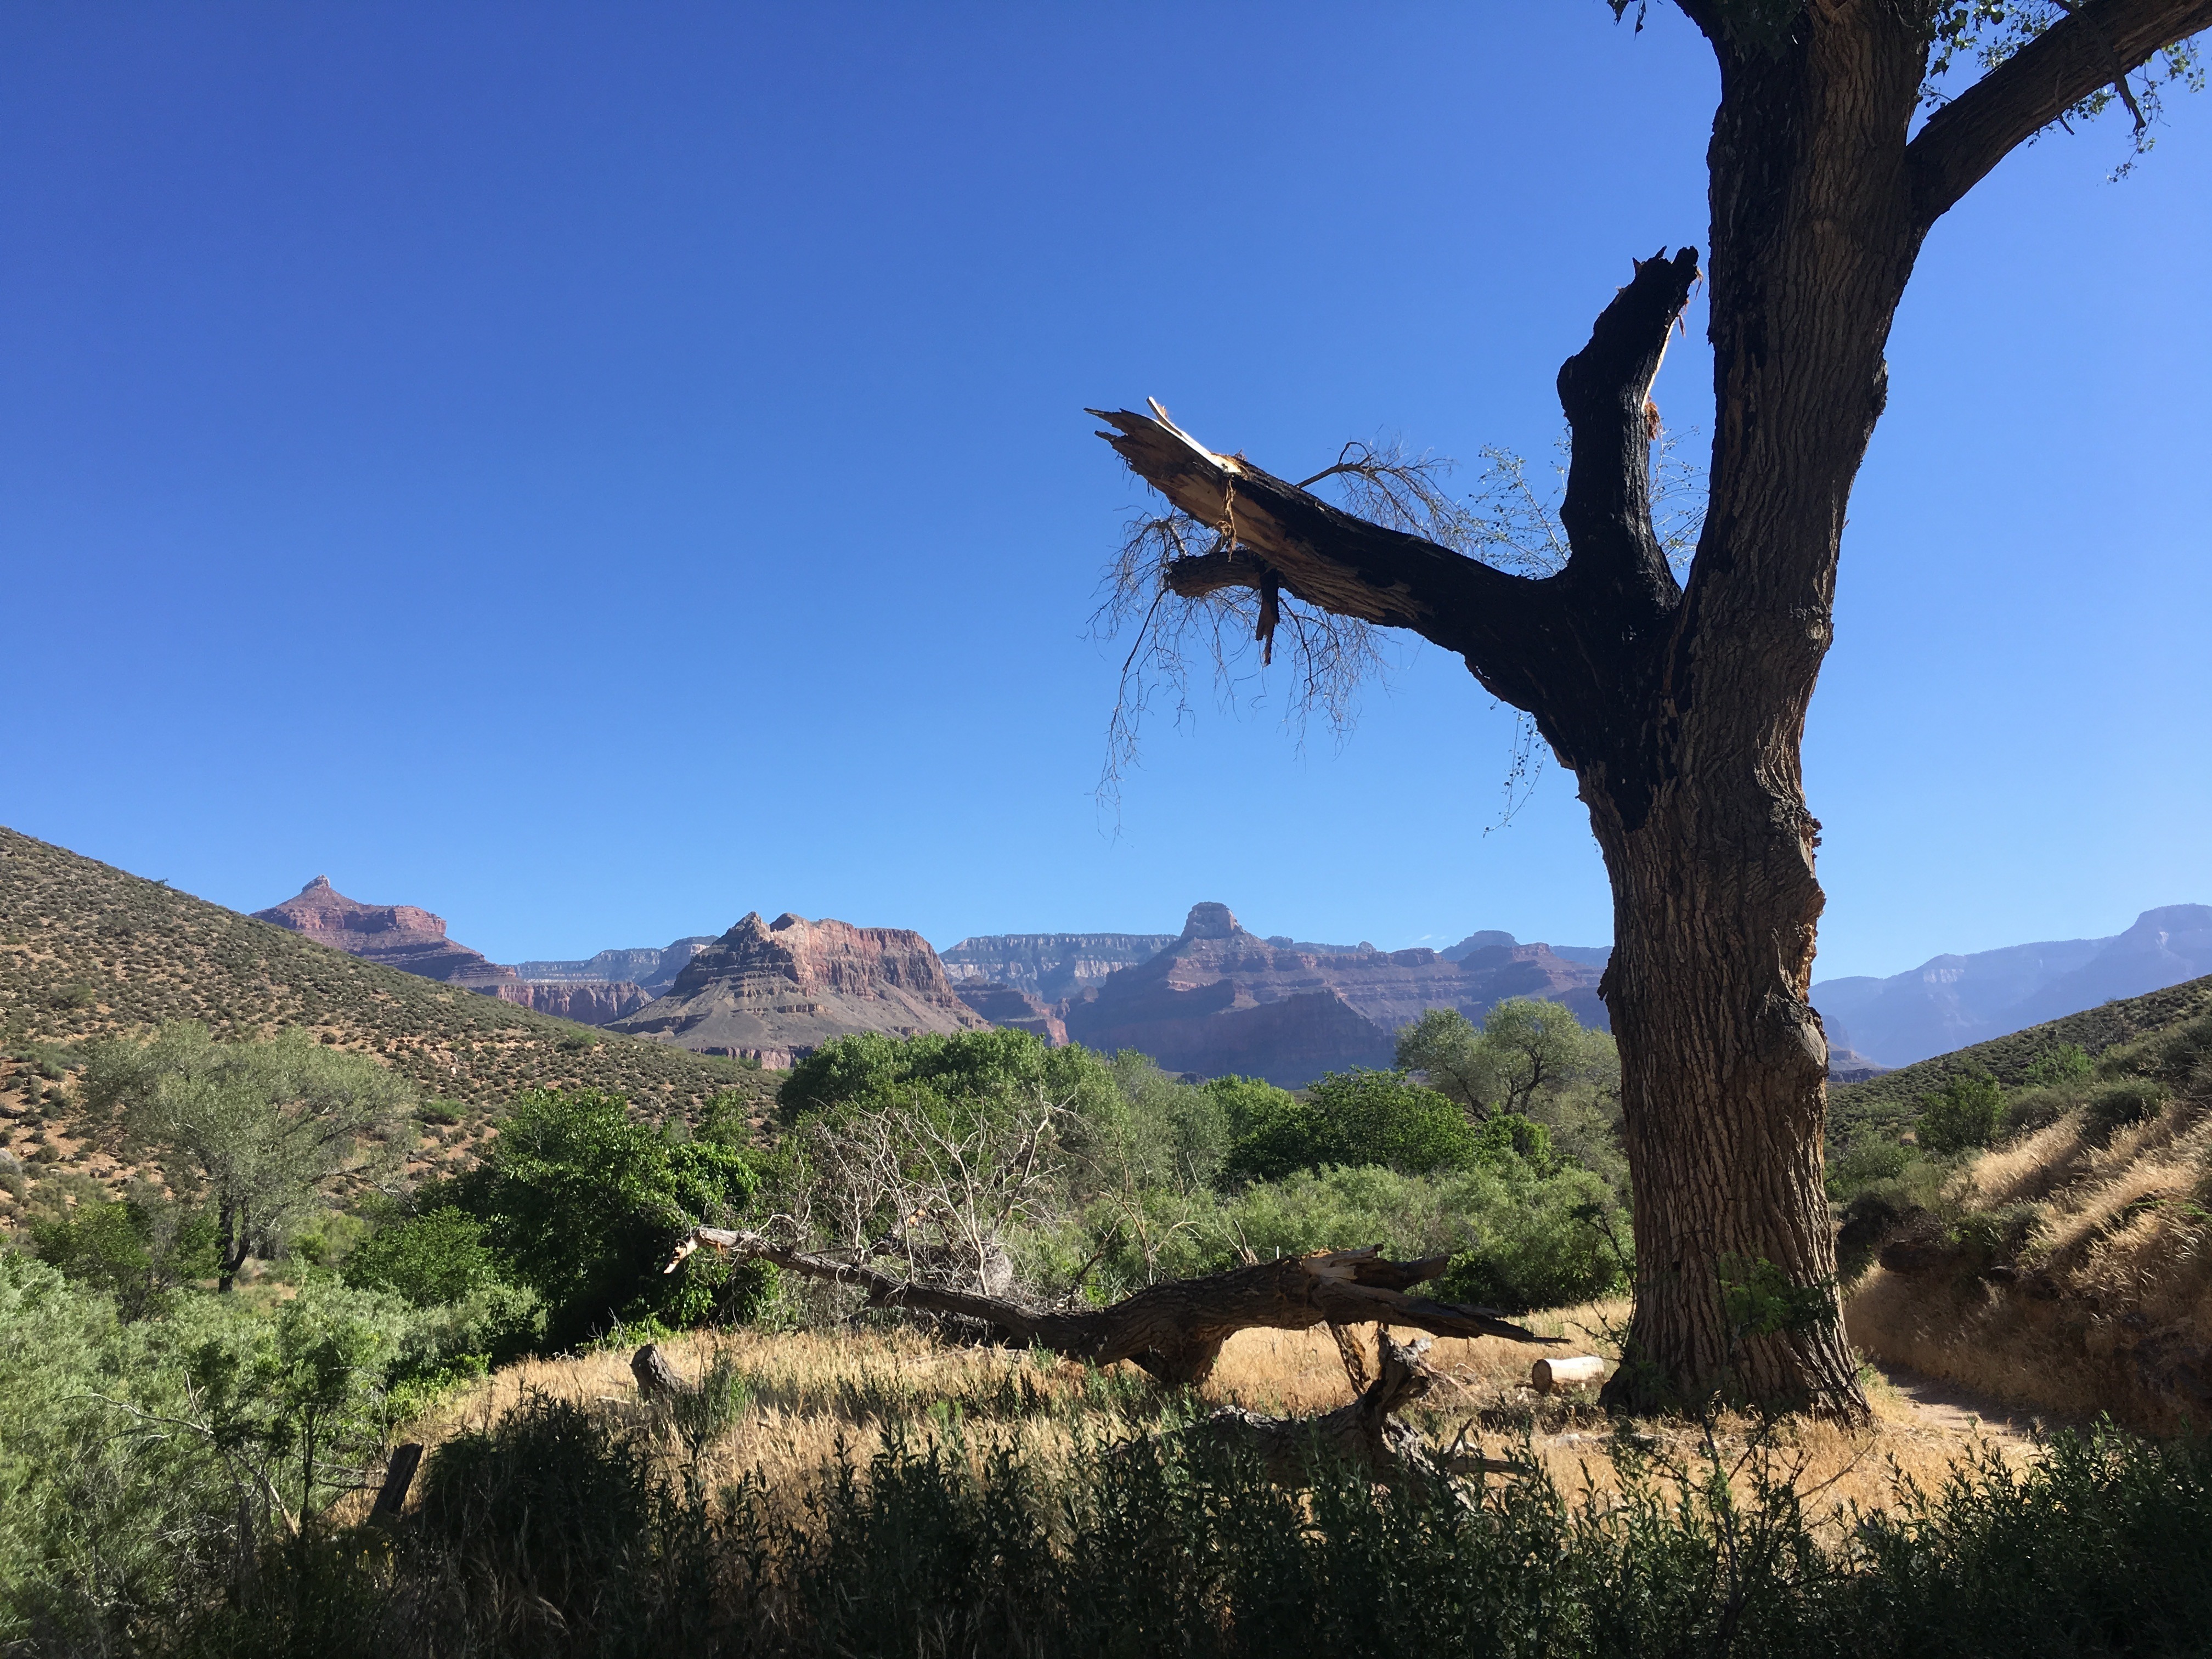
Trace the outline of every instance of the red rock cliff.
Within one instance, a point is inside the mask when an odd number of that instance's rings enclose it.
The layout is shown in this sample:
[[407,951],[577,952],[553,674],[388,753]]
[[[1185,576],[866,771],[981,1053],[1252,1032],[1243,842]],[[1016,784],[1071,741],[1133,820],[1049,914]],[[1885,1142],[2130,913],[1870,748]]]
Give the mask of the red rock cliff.
[[478,952],[447,939],[445,919],[411,905],[369,906],[338,893],[325,876],[317,876],[293,898],[253,915],[349,954],[434,979],[450,981],[513,981],[518,977],[514,969],[493,963]]
[[769,924],[750,914],[685,964],[667,994],[613,1025],[618,1030],[657,1037],[701,1052],[808,1051],[839,1036],[868,1030],[901,1035],[985,1029],[988,1024],[961,1002],[929,944],[913,930],[860,927],[837,921],[814,921],[787,913]]

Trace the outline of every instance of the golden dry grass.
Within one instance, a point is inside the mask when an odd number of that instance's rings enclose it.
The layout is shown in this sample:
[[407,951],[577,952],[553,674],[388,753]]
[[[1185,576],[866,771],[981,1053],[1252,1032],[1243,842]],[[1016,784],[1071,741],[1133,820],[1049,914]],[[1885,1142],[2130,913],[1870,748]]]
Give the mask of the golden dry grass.
[[[842,1458],[862,1463],[895,1432],[918,1444],[939,1444],[957,1421],[971,1449],[1006,1443],[1049,1462],[1066,1457],[1079,1440],[1109,1443],[1151,1431],[1164,1399],[1139,1370],[1125,1364],[1101,1372],[1039,1354],[945,1346],[912,1332],[775,1334],[743,1330],[680,1337],[663,1346],[681,1373],[695,1377],[723,1358],[744,1376],[750,1397],[733,1427],[708,1451],[703,1473],[712,1490],[757,1471],[771,1493],[797,1495]],[[1461,1437],[1489,1457],[1520,1458],[1523,1435],[1554,1481],[1569,1492],[1614,1491],[1620,1478],[1607,1449],[1613,1425],[1595,1410],[1594,1391],[1545,1398],[1528,1387],[1528,1364],[1544,1351],[1486,1339],[1436,1341],[1427,1359],[1443,1381],[1410,1415],[1439,1444]],[[1932,1425],[1877,1378],[1875,1425],[1859,1431],[1812,1419],[1787,1421],[1776,1431],[1777,1450],[1820,1516],[1888,1505],[1899,1471],[1929,1486],[1984,1442],[1980,1436]],[[566,1401],[635,1425],[655,1420],[636,1393],[626,1350],[514,1364],[446,1402],[404,1433],[428,1445],[490,1425],[533,1394]],[[1200,1395],[1205,1401],[1285,1416],[1322,1413],[1348,1401],[1352,1387],[1331,1337],[1316,1331],[1251,1330],[1231,1339]],[[1541,1334],[1572,1337],[1571,1351],[1614,1355],[1605,1332],[1626,1322],[1627,1303],[1620,1301],[1536,1316],[1528,1322]],[[1695,1425],[1656,1421],[1634,1425],[1646,1450],[1695,1464],[1708,1449]],[[1756,1437],[1748,1420],[1723,1419],[1710,1449],[1735,1462]],[[2023,1442],[2000,1447],[2008,1456],[2029,1454]]]
[[1951,1194],[1970,1211],[2031,1206],[2031,1226],[2011,1283],[1955,1273],[1894,1274],[1876,1267],[1846,1300],[1846,1331],[1862,1351],[2016,1405],[2081,1421],[2106,1413],[2132,1426],[2163,1433],[2212,1419],[2212,1210],[2203,1201],[2212,1182],[2212,1112],[2195,1091],[2140,1122],[2100,1138],[2076,1111],[2016,1143],[1984,1153],[1960,1173]]

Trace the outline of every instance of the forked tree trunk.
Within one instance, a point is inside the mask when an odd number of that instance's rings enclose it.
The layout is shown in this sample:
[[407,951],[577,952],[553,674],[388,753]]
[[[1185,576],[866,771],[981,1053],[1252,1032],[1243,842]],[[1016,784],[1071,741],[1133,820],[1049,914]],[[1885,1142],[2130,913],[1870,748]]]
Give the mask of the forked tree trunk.
[[1284,592],[1315,610],[1416,632],[1458,655],[1492,695],[1527,712],[1579,783],[1613,887],[1617,935],[1602,989],[1620,1044],[1638,1259],[1631,1338],[1607,1401],[1642,1409],[1722,1399],[1864,1413],[1841,1327],[1821,1170],[1826,1042],[1808,998],[1820,896],[1799,758],[1804,718],[1830,636],[1837,561],[1850,490],[1886,396],[1885,348],[1894,312],[1928,229],[2012,149],[2167,44],[2212,25],[2212,0],[2061,0],[2063,17],[1911,131],[1936,8],[1894,0],[1679,0],[1714,46],[1723,86],[1711,147],[1711,302],[1716,398],[1709,508],[1687,587],[1677,584],[1652,527],[1650,507],[1650,388],[1698,273],[1694,250],[1641,262],[1558,380],[1573,446],[1562,518],[1572,555],[1559,574],[1534,581],[1346,514],[1235,456],[1215,453],[1155,414],[1097,411],[1131,469],[1219,538],[1211,551],[1166,562],[1162,586],[1191,601],[1233,587],[1256,591],[1263,637]]

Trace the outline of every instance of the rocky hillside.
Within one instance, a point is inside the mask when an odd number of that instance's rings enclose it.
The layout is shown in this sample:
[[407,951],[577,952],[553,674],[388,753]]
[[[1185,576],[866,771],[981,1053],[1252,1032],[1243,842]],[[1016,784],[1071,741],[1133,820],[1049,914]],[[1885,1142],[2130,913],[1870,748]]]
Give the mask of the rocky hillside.
[[254,919],[294,932],[316,943],[386,966],[446,982],[513,981],[520,977],[513,968],[494,963],[482,954],[447,938],[445,919],[413,905],[369,905],[337,893],[326,876],[317,875],[291,900],[254,914]]
[[2103,1005],[1886,1073],[1871,1079],[1830,1089],[1828,1110],[1830,1142],[1838,1145],[1869,1130],[1899,1133],[1910,1128],[1923,1100],[1957,1077],[1987,1075],[2009,1088],[2026,1085],[2034,1067],[2055,1050],[2070,1043],[2096,1059],[2115,1047],[2142,1039],[2212,1008],[2212,976]]
[[185,1018],[203,1021],[224,1037],[303,1026],[337,1046],[371,1054],[415,1081],[428,1099],[444,1101],[429,1133],[450,1152],[464,1151],[495,1111],[523,1089],[546,1086],[605,1088],[624,1094],[653,1115],[694,1110],[726,1088],[764,1095],[774,1079],[738,1064],[590,1030],[348,953],[31,838],[0,828],[0,1144],[32,1164],[115,1173],[113,1157],[78,1133],[70,1085],[84,1041]]
[[1172,1071],[1256,1075],[1290,1087],[1304,1084],[1328,1069],[1390,1064],[1395,1031],[1432,1006],[1454,1006],[1477,1020],[1507,996],[1537,996],[1563,1002],[1588,1024],[1604,1025],[1605,1010],[1595,994],[1600,968],[1564,959],[1542,945],[1486,944],[1455,962],[1428,948],[1386,952],[1365,945],[1329,952],[1284,947],[1246,931],[1225,905],[1208,902],[1193,907],[1182,934],[1148,961],[1117,972],[1066,1003],[1063,1014],[1071,1039],[1097,1048],[1139,1048]]
[[1074,996],[1121,969],[1142,964],[1174,941],[1174,936],[1117,933],[1051,933],[969,937],[942,953],[941,961],[949,980],[957,986],[996,983],[1025,993],[1048,1006]]
[[1905,973],[1885,978],[1855,976],[1821,981],[1811,991],[1833,1047],[1849,1047],[1885,1066],[1901,1066],[2097,1006],[2112,1000],[2131,998],[2212,973],[2212,905],[2174,905],[2145,911],[2126,932],[2108,938],[2040,942],[1964,955],[1939,956]]
[[993,1025],[1006,1029],[1026,1030],[1043,1039],[1050,1046],[1063,1046],[1069,1041],[1065,1023],[1042,999],[1019,988],[998,982],[969,981],[955,983],[955,993],[969,1009]]
[[865,1030],[907,1035],[982,1029],[987,1025],[956,994],[936,953],[918,933],[904,929],[858,927],[838,921],[814,921],[787,913],[769,924],[752,913],[687,963],[665,995],[614,1024],[614,1030],[704,1053],[754,1059],[767,1066],[784,1066],[836,1037]]
[[[2101,1413],[2161,1435],[2212,1423],[2212,977],[2058,1019],[1910,1069],[1842,1094],[1849,1140],[1831,1155],[1831,1188],[1851,1182],[1838,1239],[1853,1282],[1844,1310],[1851,1340],[1868,1353],[2012,1402],[2085,1422]],[[1900,1143],[1917,1109],[1894,1098],[1882,1116],[1863,1109],[1875,1089],[1922,1089],[1970,1068],[2019,1085],[2008,1089],[1996,1145],[1954,1160],[1926,1158]],[[2070,1044],[2097,1050],[2092,1067],[2053,1073],[2048,1063]]]

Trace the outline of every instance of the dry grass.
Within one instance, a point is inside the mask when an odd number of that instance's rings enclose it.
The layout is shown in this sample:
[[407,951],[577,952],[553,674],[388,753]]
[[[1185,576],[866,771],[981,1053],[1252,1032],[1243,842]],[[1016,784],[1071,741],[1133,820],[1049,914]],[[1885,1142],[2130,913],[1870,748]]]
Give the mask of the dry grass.
[[[862,1463],[895,1433],[918,1445],[942,1445],[957,1424],[970,1449],[1005,1443],[1051,1463],[1068,1456],[1079,1442],[1110,1443],[1154,1431],[1165,1398],[1132,1365],[1099,1371],[1039,1353],[944,1346],[915,1332],[770,1333],[740,1331],[681,1337],[664,1346],[680,1371],[695,1377],[723,1358],[743,1376],[750,1397],[732,1427],[707,1451],[702,1473],[713,1490],[757,1470],[769,1492],[797,1495],[842,1459]],[[1607,1449],[1613,1429],[1588,1391],[1546,1398],[1528,1386],[1529,1364],[1541,1352],[1494,1340],[1436,1341],[1427,1358],[1444,1381],[1411,1415],[1437,1443],[1460,1439],[1491,1457],[1519,1458],[1524,1434],[1552,1478],[1568,1492],[1616,1491],[1620,1477]],[[1815,1419],[1785,1421],[1774,1431],[1777,1452],[1822,1517],[1889,1504],[1899,1472],[1932,1487],[1977,1446],[1981,1437],[1932,1425],[1877,1379],[1873,1427],[1856,1431]],[[404,1433],[428,1445],[492,1424],[532,1394],[569,1401],[633,1425],[657,1420],[637,1396],[626,1349],[570,1358],[522,1362],[446,1402]],[[1317,1414],[1346,1403],[1352,1387],[1331,1336],[1316,1331],[1249,1330],[1231,1340],[1201,1395],[1206,1402],[1283,1415]],[[1694,1464],[1711,1450],[1735,1462],[1759,1437],[1749,1420],[1723,1419],[1709,1445],[1696,1425],[1663,1421],[1634,1425],[1645,1451]],[[1626,1322],[1627,1303],[1618,1301],[1534,1316],[1539,1334],[1570,1335],[1573,1351],[1615,1354],[1604,1333]],[[2029,1449],[2014,1441],[2002,1449],[2021,1456]]]
[[2212,1104],[2194,1088],[2142,1122],[2100,1136],[2078,1109],[2021,1140],[1983,1154],[1960,1173],[1949,1194],[1968,1212],[2030,1206],[2030,1230],[2008,1281],[1960,1270],[1902,1275],[1875,1267],[1855,1288],[1845,1306],[1848,1334],[1865,1352],[2016,1405],[2084,1421],[2101,1414],[2155,1433],[2212,1422]]

